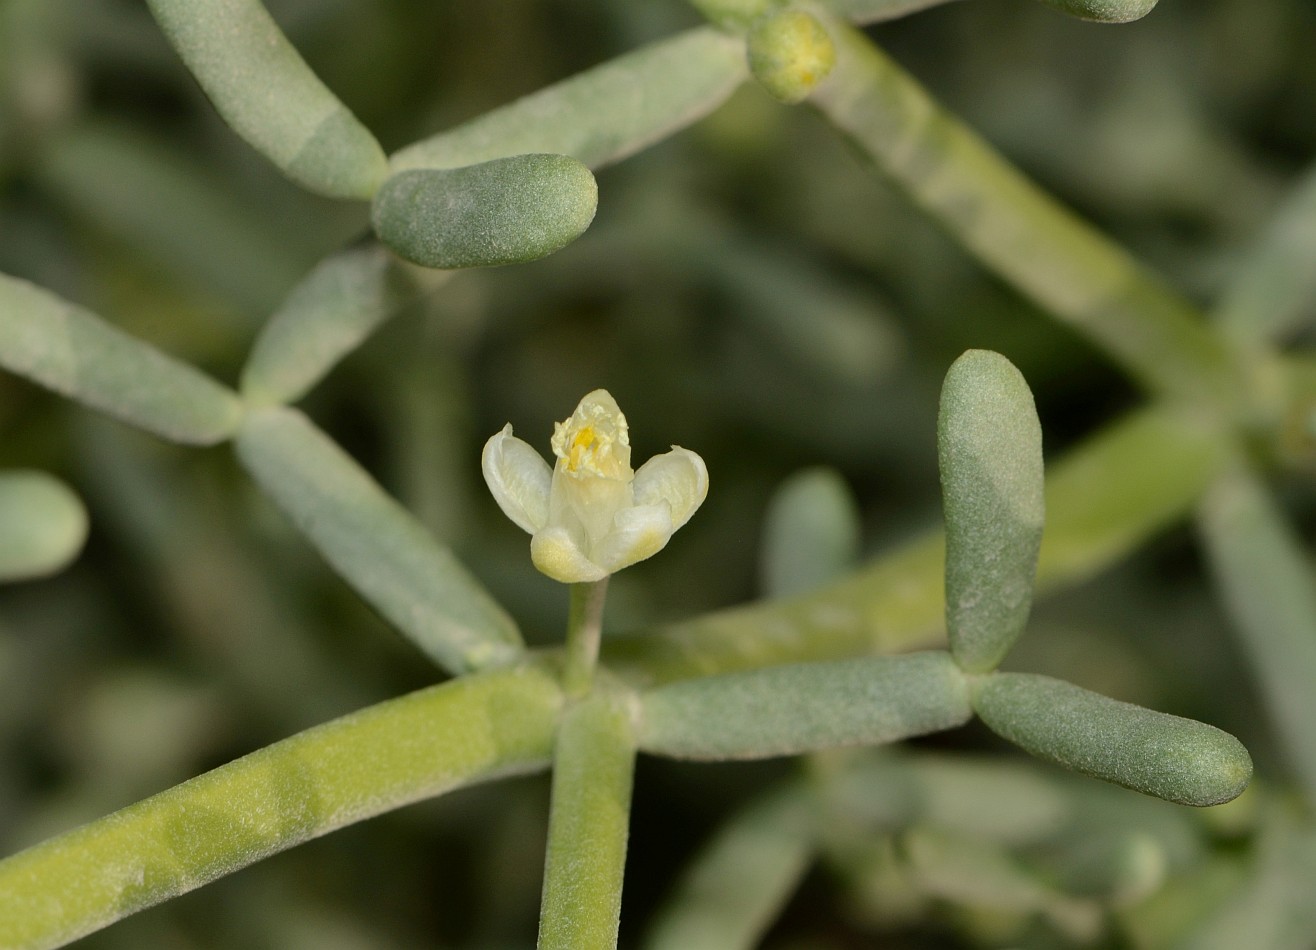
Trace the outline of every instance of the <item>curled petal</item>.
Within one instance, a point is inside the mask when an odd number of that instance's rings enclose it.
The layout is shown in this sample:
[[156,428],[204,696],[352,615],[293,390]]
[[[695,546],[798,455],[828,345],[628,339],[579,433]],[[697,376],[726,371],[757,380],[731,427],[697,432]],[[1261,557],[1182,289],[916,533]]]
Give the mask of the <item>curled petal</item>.
[[572,533],[562,526],[552,526],[537,532],[532,536],[531,547],[532,561],[538,570],[557,581],[564,583],[577,583],[600,581],[611,573],[591,561],[581,549]]
[[593,559],[611,574],[651,556],[664,548],[675,529],[668,504],[662,501],[656,504],[632,507],[620,511],[615,515],[614,528],[592,552]]
[[515,523],[529,533],[533,534],[543,528],[548,520],[552,471],[545,460],[527,443],[512,435],[512,426],[509,424],[487,441],[482,454],[482,472],[493,496],[504,513]]
[[673,531],[684,525],[703,502],[708,490],[708,476],[705,464],[698,454],[674,445],[670,452],[652,458],[637,470],[632,485],[634,501],[637,506],[648,506],[665,502],[669,508]]

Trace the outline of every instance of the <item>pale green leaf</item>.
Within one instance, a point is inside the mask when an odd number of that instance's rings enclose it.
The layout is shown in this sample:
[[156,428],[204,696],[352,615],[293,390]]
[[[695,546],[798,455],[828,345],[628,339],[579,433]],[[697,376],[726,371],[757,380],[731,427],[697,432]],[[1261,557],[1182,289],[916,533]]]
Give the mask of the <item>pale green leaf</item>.
[[659,913],[643,944],[646,950],[752,950],[794,892],[812,860],[816,847],[811,813],[816,802],[794,787],[757,801],[726,822],[683,873],[668,903]]
[[859,512],[853,496],[843,478],[831,468],[812,468],[793,474],[774,492],[765,517],[763,546],[760,565],[761,586],[769,596],[779,597],[802,593],[841,576],[852,567],[858,554],[860,535]]
[[1189,302],[1140,266],[1130,256],[1028,180],[957,119],[942,109],[920,85],[855,29],[836,22],[827,27],[839,50],[836,70],[809,100],[882,172],[891,178],[983,263],[1048,312],[1089,339],[1152,393],[1175,396],[1232,411],[1241,403],[1242,379],[1233,357]]
[[315,75],[258,0],[146,0],[169,41],[228,124],[288,176],[310,190],[333,197],[368,199],[387,174],[387,159],[373,136]]
[[538,947],[542,950],[613,950],[617,943],[629,823],[635,751],[630,714],[625,697],[600,692],[575,704],[564,715],[553,754],[553,782]]
[[1044,519],[1042,436],[1031,392],[1021,374],[1005,357],[990,351],[970,350],[957,359],[946,375],[942,390],[938,423],[938,449],[946,527],[946,620],[952,655],[967,671],[982,672],[999,664],[1025,626],[1031,608],[1034,578]]
[[1217,308],[1216,316],[1222,330],[1238,341],[1248,343],[1279,340],[1316,318],[1316,207],[1316,167],[1298,181],[1263,234],[1241,263]]
[[714,760],[767,758],[847,745],[887,743],[956,727],[971,718],[966,680],[948,654],[939,651],[896,656],[790,665],[685,680],[642,694],[640,749],[673,758]]
[[62,482],[47,474],[35,471],[7,471],[0,474],[0,582],[45,576],[63,568],[79,553],[86,538],[88,527],[87,513],[80,499]]
[[699,120],[725,101],[747,75],[743,41],[704,26],[646,46],[403,149],[391,156],[390,163],[394,172],[417,168],[453,168],[526,153],[568,154],[592,168],[616,162]]
[[1237,797],[1246,787],[1252,775],[1252,759],[1237,738],[1212,726],[1112,699],[1060,680],[1032,674],[1000,673],[986,676],[974,687],[973,708],[989,728],[1037,757],[1113,783],[1180,804],[1202,806],[1219,804]]
[[389,177],[376,195],[371,213],[377,236],[402,258],[426,267],[457,268],[526,262],[551,254],[575,240],[589,227],[597,207],[597,186],[591,172],[578,161],[563,155],[527,153],[460,168],[410,170]]
[[446,278],[447,274],[435,273],[426,286],[380,247],[345,251],[322,262],[291,293],[261,331],[242,375],[242,393],[255,403],[291,403],[301,398],[343,358],[368,337],[380,324]]
[[[1215,430],[1190,408],[1161,405],[1134,413],[1094,434],[1078,449],[1047,468],[1045,505],[1047,522],[1038,562],[1038,587],[1083,581],[1099,570],[1118,561],[1154,534],[1189,513],[1225,460],[1227,452]],[[1130,471],[1137,471],[1138,478],[1128,478]]]
[[364,709],[274,744],[115,813],[0,861],[0,945],[9,950],[42,950],[58,946],[278,852],[351,823],[479,781],[541,769],[548,765],[562,696],[554,679],[538,668],[526,667],[472,676]]
[[1102,922],[1102,908],[1094,902],[1073,898],[1059,891],[1040,874],[1029,869],[1000,845],[979,839],[919,827],[902,838],[902,849],[916,886],[925,893],[960,904],[988,910],[994,914],[1043,914],[1059,929],[1073,940],[1089,943],[1099,935]]
[[200,444],[219,443],[233,434],[241,420],[242,408],[236,394],[187,365],[118,330],[94,314],[26,281],[0,275],[0,366],[69,397],[173,441]]
[[439,543],[338,446],[295,409],[276,408],[255,412],[248,418],[236,440],[240,461],[336,570],[406,636],[438,664],[456,673],[513,660],[523,648],[514,622],[444,546]]
[[1236,468],[1215,481],[1201,502],[1199,525],[1212,570],[1239,634],[1243,649],[1260,684],[1259,696],[1281,738],[1283,750],[1304,787],[1309,801],[1316,802],[1316,645],[1316,571],[1294,531],[1264,487],[1252,474]]

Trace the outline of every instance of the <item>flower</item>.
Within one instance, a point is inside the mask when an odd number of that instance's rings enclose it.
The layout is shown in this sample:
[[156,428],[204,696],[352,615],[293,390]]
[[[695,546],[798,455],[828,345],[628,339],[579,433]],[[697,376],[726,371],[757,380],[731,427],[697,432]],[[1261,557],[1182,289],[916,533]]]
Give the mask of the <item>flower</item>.
[[510,423],[487,441],[482,454],[482,472],[498,505],[511,520],[532,535],[531,556],[538,570],[563,583],[594,582],[657,553],[703,502],[708,488],[707,470],[699,454],[676,446],[632,471],[627,422],[612,396],[601,388],[585,395],[570,418],[557,424],[550,444],[557,460],[552,469],[528,443],[513,436]]

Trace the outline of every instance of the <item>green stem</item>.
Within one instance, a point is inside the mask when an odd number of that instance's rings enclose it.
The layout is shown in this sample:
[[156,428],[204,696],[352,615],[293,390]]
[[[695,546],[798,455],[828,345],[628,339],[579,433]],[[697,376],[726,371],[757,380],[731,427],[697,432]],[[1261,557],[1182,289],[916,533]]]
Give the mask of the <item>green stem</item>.
[[631,713],[624,693],[599,691],[570,707],[563,717],[554,750],[553,784],[538,944],[539,950],[616,950],[628,833],[635,750]]
[[132,913],[191,890],[263,858],[356,821],[463,786],[546,767],[553,749],[563,697],[553,677],[534,663],[470,676],[364,709],[283,740],[145,800],[0,861],[0,946],[9,950],[43,950],[63,945]]
[[880,170],[900,186],[970,252],[1019,291],[1099,347],[1151,393],[1210,406],[1228,418],[1243,408],[1248,392],[1230,351],[1187,300],[1141,266],[1126,252],[1034,184],[939,104],[914,80],[856,30],[837,21],[829,27],[838,48],[837,67],[810,100]]
[[582,697],[590,691],[599,656],[603,613],[608,581],[606,577],[598,582],[574,584],[570,586],[570,602],[566,643],[566,654],[563,677],[563,684],[566,695],[572,698]]

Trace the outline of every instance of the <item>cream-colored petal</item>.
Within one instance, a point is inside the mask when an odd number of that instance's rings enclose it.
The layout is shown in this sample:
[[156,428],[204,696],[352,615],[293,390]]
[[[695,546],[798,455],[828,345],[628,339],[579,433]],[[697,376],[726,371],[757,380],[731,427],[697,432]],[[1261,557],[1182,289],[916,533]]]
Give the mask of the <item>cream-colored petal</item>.
[[657,504],[634,507],[620,511],[616,516],[614,530],[591,550],[592,559],[612,573],[652,556],[665,547],[675,529],[667,503],[661,501]]
[[493,496],[504,513],[522,529],[532,534],[544,527],[548,520],[552,470],[544,459],[527,443],[512,435],[512,426],[509,424],[488,440],[483,450],[481,462],[483,474]]
[[551,578],[564,583],[592,582],[601,580],[610,573],[587,558],[578,545],[571,532],[559,525],[543,529],[533,535],[531,545],[532,560],[537,569]]
[[630,481],[607,478],[586,474],[572,474],[560,460],[552,471],[548,523],[554,525],[564,525],[574,530],[579,526],[585,534],[580,543],[587,548],[598,542],[612,530],[617,512],[633,505]]
[[665,502],[669,506],[673,531],[684,525],[703,502],[708,492],[708,476],[705,464],[698,454],[674,445],[670,452],[652,458],[636,472],[632,485],[634,503],[640,507]]

